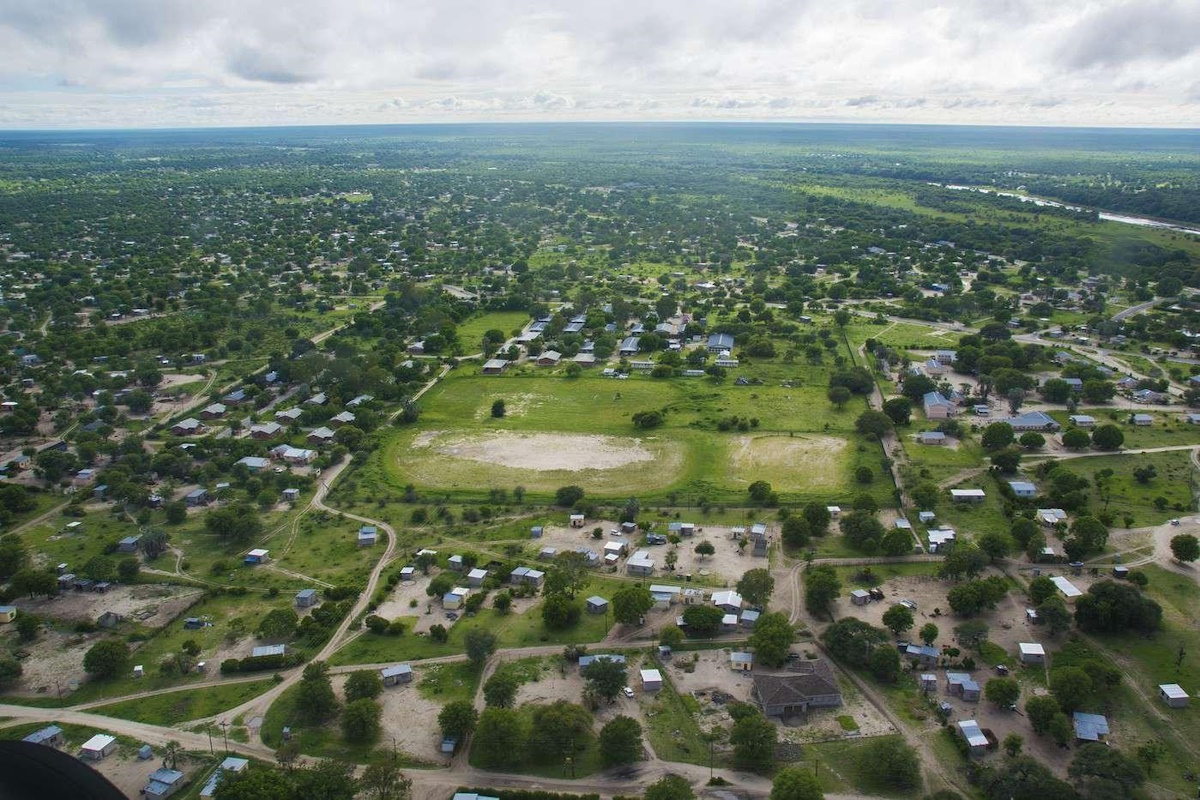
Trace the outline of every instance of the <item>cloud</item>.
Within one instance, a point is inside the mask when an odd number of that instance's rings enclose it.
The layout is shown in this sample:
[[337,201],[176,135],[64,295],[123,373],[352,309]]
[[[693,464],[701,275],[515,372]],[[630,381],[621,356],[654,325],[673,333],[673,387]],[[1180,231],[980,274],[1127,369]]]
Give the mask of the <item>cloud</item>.
[[[1193,87],[1200,72],[1200,0],[1065,0],[1056,4],[1035,0],[850,0],[834,3],[805,0],[591,0],[507,0],[503,2],[400,0],[291,0],[284,6],[264,0],[5,0],[0,6],[0,126],[125,124],[129,125],[251,124],[375,121],[382,112],[397,120],[702,118],[833,119],[987,123],[1200,125]],[[207,97],[203,118],[181,99]]]

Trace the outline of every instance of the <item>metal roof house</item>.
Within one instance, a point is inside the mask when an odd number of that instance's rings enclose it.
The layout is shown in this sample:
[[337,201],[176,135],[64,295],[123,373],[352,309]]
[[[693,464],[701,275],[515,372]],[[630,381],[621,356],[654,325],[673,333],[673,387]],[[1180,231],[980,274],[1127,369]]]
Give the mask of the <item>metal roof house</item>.
[[707,348],[710,353],[718,353],[730,351],[734,348],[735,343],[735,339],[732,335],[725,333],[714,333],[709,336],[707,342]]
[[961,696],[964,701],[974,702],[980,700],[980,685],[967,673],[947,672],[946,676],[948,693]]
[[408,683],[412,681],[413,677],[412,667],[408,664],[399,664],[383,668],[380,671],[381,678],[385,686],[394,686],[403,683]]
[[656,692],[662,689],[663,681],[660,671],[656,669],[642,669],[640,672],[643,692]]
[[579,667],[582,669],[599,660],[610,661],[622,664],[626,663],[625,656],[617,654],[597,654],[595,655],[584,655],[579,657]]
[[1045,660],[1045,650],[1042,644],[1038,643],[1022,642],[1019,645],[1019,658],[1022,663],[1029,664],[1044,664]]
[[269,550],[265,549],[257,548],[249,551],[243,561],[248,564],[262,564],[269,561]]
[[282,656],[286,654],[286,645],[282,644],[268,645],[257,646],[252,649],[252,657],[278,656]]
[[240,773],[248,767],[249,761],[243,758],[229,756],[216,768],[201,791],[199,797],[203,800],[210,800],[214,797],[218,785],[223,775],[227,773]]
[[962,720],[957,723],[960,732],[966,741],[971,755],[982,755],[986,750],[988,746],[988,740],[975,720]]
[[764,715],[771,717],[790,716],[807,712],[811,708],[841,706],[842,698],[830,666],[824,660],[797,661],[790,673],[773,675],[755,675],[754,680],[753,694],[762,707]]
[[312,588],[306,588],[297,593],[295,600],[296,607],[307,608],[315,605],[318,601],[317,591]]
[[1065,576],[1053,576],[1051,580],[1068,601],[1072,601],[1084,593],[1072,583]]
[[58,725],[50,725],[29,734],[22,739],[22,741],[36,744],[40,744],[51,747],[59,747],[65,743],[64,731]]
[[1161,684],[1159,687],[1159,695],[1165,704],[1173,708],[1183,708],[1188,705],[1189,697],[1188,693],[1178,684]]
[[1011,488],[1015,496],[1019,498],[1032,498],[1036,496],[1037,490],[1034,483],[1027,481],[1013,480],[1008,482],[1009,487]]
[[1090,742],[1103,740],[1110,732],[1106,716],[1075,711],[1073,715],[1073,723],[1077,740]]
[[652,574],[655,568],[654,561],[650,556],[649,552],[645,550],[638,550],[627,560],[626,565],[628,574],[633,575],[640,575],[647,576]]
[[1031,411],[1005,420],[1016,432],[1033,431],[1044,431],[1055,432],[1062,428],[1060,424],[1046,413],[1039,411]]
[[99,761],[114,752],[117,748],[117,742],[115,737],[105,734],[97,734],[92,737],[81,747],[80,758],[86,760]]
[[952,500],[956,502],[982,502],[986,496],[984,490],[976,488],[970,489],[951,489],[950,492]]
[[357,536],[357,547],[365,547],[374,546],[377,541],[378,533],[375,526],[368,526],[364,525],[359,530]]
[[593,614],[606,613],[609,605],[609,601],[603,597],[597,596],[593,596],[586,599],[586,608],[588,612]]
[[738,614],[742,611],[743,599],[739,593],[733,590],[722,590],[724,591],[714,592],[711,599],[714,605],[730,613]]
[[175,769],[160,768],[150,774],[147,786],[141,791],[146,798],[166,798],[176,793],[185,783],[185,774]]
[[753,654],[748,652],[739,652],[735,651],[730,654],[730,666],[732,670],[739,671],[751,671],[753,666]]

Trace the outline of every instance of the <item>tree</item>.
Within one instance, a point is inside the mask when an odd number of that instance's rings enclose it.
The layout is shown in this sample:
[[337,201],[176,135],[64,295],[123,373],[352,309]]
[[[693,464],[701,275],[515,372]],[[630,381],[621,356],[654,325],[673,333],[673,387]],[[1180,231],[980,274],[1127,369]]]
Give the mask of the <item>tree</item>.
[[689,783],[679,775],[668,774],[646,788],[644,795],[644,800],[695,800],[695,795]]
[[559,700],[546,705],[534,705],[527,747],[539,760],[560,761],[566,757],[576,755],[583,750],[592,736],[593,717],[584,707],[564,700]]
[[1054,715],[1049,724],[1049,734],[1054,741],[1061,746],[1065,746],[1070,742],[1073,737],[1073,726],[1070,717],[1061,712]]
[[180,742],[176,740],[169,740],[164,746],[163,756],[164,760],[164,766],[170,769],[175,769],[179,756],[183,754],[183,748]]
[[829,565],[817,565],[806,570],[804,574],[806,608],[813,614],[824,613],[828,614],[829,606],[839,595],[842,587],[837,574],[833,567]]
[[1035,450],[1040,449],[1045,446],[1046,441],[1043,435],[1034,431],[1027,431],[1021,435],[1018,441],[1021,446],[1028,450]]
[[515,701],[520,682],[513,673],[505,671],[498,671],[485,682],[483,689],[485,704],[489,707],[497,707],[508,708],[512,706]]
[[473,665],[480,667],[496,649],[496,637],[489,631],[482,628],[472,628],[466,632],[464,640],[466,654]]
[[543,600],[541,615],[544,625],[551,630],[564,630],[576,624],[581,616],[580,604],[574,600],[561,593],[552,593]]
[[1115,450],[1120,448],[1124,441],[1124,435],[1120,428],[1110,423],[1098,426],[1094,430],[1091,437],[1092,444],[1100,450]]
[[613,615],[615,620],[623,624],[633,625],[639,624],[642,619],[653,607],[654,603],[653,598],[648,589],[642,585],[630,585],[614,593],[612,599]]
[[1024,548],[1028,546],[1030,540],[1038,531],[1037,525],[1030,519],[1023,517],[1019,517],[1013,520],[1010,530],[1010,535],[1020,548]]
[[1086,703],[1093,691],[1093,683],[1087,672],[1083,668],[1074,666],[1062,666],[1054,669],[1050,675],[1050,690],[1064,712],[1071,712],[1077,710]]
[[369,743],[374,741],[379,737],[381,709],[379,704],[374,699],[364,698],[348,702],[342,713],[341,720],[341,727],[344,738],[350,743]]
[[912,405],[908,398],[904,397],[897,397],[884,401],[882,408],[883,412],[889,417],[895,426],[909,425]]
[[1200,540],[1195,535],[1189,534],[1181,534],[1173,537],[1170,542],[1171,551],[1175,559],[1181,562],[1191,562],[1200,559]]
[[44,596],[48,597],[57,594],[58,588],[57,579],[53,573],[38,569],[22,568],[13,575],[9,587],[16,596]]
[[786,663],[790,646],[795,640],[795,631],[787,615],[777,612],[770,612],[760,616],[749,639],[749,643],[753,647],[756,659],[769,666],[780,667]]
[[313,723],[318,723],[327,719],[337,710],[337,701],[327,671],[327,665],[322,662],[312,662],[305,666],[301,681],[297,684],[296,707],[307,720]]
[[812,535],[819,536],[825,536],[832,517],[828,509],[824,504],[813,501],[805,505],[802,512],[804,519],[808,522]]
[[1149,633],[1158,630],[1161,625],[1162,609],[1158,603],[1143,594],[1134,586],[1109,580],[1103,580],[1093,584],[1083,596],[1078,598],[1075,605],[1075,620],[1080,629],[1086,632],[1121,632],[1129,628],[1142,633]]
[[1040,762],[1028,756],[1017,756],[1007,759],[998,766],[985,765],[979,768],[976,778],[987,800],[1079,800],[1079,796],[1071,785],[1057,778]]
[[976,542],[980,550],[987,555],[990,560],[994,562],[1004,558],[1013,550],[1013,543],[1010,537],[1005,533],[993,530],[984,533],[976,537]]
[[1094,516],[1085,515],[1077,518],[1071,525],[1069,538],[1064,542],[1064,548],[1071,560],[1079,560],[1088,555],[1102,551],[1107,542],[1109,532],[1106,526]]
[[129,658],[129,650],[124,641],[112,637],[98,642],[90,648],[84,656],[83,665],[85,672],[99,679],[111,679],[122,673],[126,666]]
[[685,609],[682,615],[687,631],[692,635],[699,636],[708,636],[714,634],[718,629],[725,613],[720,609],[710,605],[693,605]]
[[1139,745],[1136,751],[1136,756],[1138,760],[1143,766],[1147,776],[1152,775],[1153,767],[1167,755],[1167,749],[1164,743],[1160,740],[1149,740]]
[[579,503],[585,496],[585,492],[581,487],[574,485],[571,485],[558,488],[555,493],[556,505],[563,507],[573,507]]
[[871,653],[868,663],[870,670],[876,679],[883,683],[893,683],[900,674],[902,667],[898,649],[886,647],[876,647]]
[[627,668],[623,662],[610,659],[598,659],[593,661],[581,670],[582,676],[586,682],[588,689],[598,697],[611,702],[619,695],[627,682]]
[[498,398],[493,403],[491,407],[491,416],[494,418],[503,418],[506,413],[506,405],[504,399]]
[[926,623],[921,628],[919,632],[919,636],[923,643],[928,646],[932,646],[939,636],[939,630],[936,624],[932,623]]
[[1044,734],[1048,732],[1053,718],[1062,711],[1055,697],[1044,695],[1035,695],[1027,700],[1025,704],[1025,711],[1030,720],[1031,725],[1034,731],[1039,734]]
[[611,765],[632,763],[642,758],[642,729],[637,720],[621,714],[605,724],[599,734],[599,748],[605,763]]
[[715,554],[715,547],[709,540],[703,540],[695,546],[694,551],[699,557],[710,557]]
[[1057,588],[1053,581],[1048,576],[1042,575],[1032,579],[1029,586],[1028,593],[1030,600],[1035,607],[1047,599],[1055,596],[1057,592]]
[[830,402],[836,406],[839,411],[843,409],[845,405],[852,397],[852,392],[844,386],[830,386],[827,391],[827,395]]
[[777,730],[774,724],[756,712],[742,717],[733,725],[729,740],[733,748],[734,764],[736,768],[759,772],[769,771],[774,765],[777,740]]
[[914,620],[911,610],[904,605],[894,604],[882,616],[883,623],[894,635],[898,636],[913,626]]
[[844,517],[841,522],[841,530],[848,544],[857,549],[868,554],[873,553],[878,549],[886,532],[882,524],[872,513],[861,511],[856,511]]
[[187,505],[182,501],[173,501],[164,505],[166,519],[169,524],[176,525],[180,524],[186,521],[187,517]]
[[125,558],[117,563],[117,576],[122,583],[131,584],[136,582],[140,571],[140,564],[136,558]]
[[1014,731],[1005,736],[1002,742],[1002,747],[1009,758],[1019,756],[1023,748],[1023,737]]
[[1157,471],[1153,463],[1133,468],[1132,474],[1137,482],[1144,485],[1150,483],[1153,479],[1157,477]]
[[371,670],[356,670],[348,676],[344,689],[345,698],[348,703],[360,699],[374,699],[382,694],[384,687],[378,672]]
[[676,625],[670,625],[665,627],[660,631],[659,638],[660,644],[664,645],[671,648],[677,648],[684,640],[685,636],[683,630]]
[[248,503],[239,502],[228,506],[207,512],[205,516],[205,526],[207,531],[224,541],[236,543],[244,543],[261,535],[262,531],[262,523],[254,509]]
[[395,764],[375,763],[367,766],[364,770],[359,782],[360,787],[373,800],[407,800],[411,793],[411,780],[406,779]]
[[511,608],[512,602],[512,596],[510,592],[506,591],[501,591],[494,596],[493,603],[493,607],[501,614],[507,614]]
[[770,483],[762,480],[758,480],[751,483],[747,489],[751,501],[759,505],[767,505],[771,503],[774,492]]
[[1071,614],[1062,598],[1055,596],[1051,596],[1035,607],[1038,617],[1048,628],[1051,635],[1055,635],[1070,628],[1072,618]]
[[461,699],[452,701],[446,704],[439,713],[438,721],[443,737],[452,737],[461,740],[471,733],[474,728],[479,715],[470,700]]
[[298,621],[298,616],[289,608],[277,608],[265,615],[259,625],[257,632],[260,637],[267,640],[278,640],[290,638],[294,634]]
[[868,409],[860,414],[855,423],[856,430],[863,435],[881,438],[892,432],[894,426],[891,418],[884,412]]
[[30,642],[36,639],[41,627],[41,621],[37,616],[29,612],[22,611],[18,613],[15,624],[20,640],[24,642]]
[[766,606],[774,589],[775,580],[766,568],[757,568],[746,571],[736,584],[736,589],[751,606],[761,608]]
[[631,416],[631,420],[635,427],[645,430],[656,428],[662,425],[665,421],[665,415],[663,411],[659,410],[644,410],[635,413]]
[[1063,433],[1061,438],[1063,444],[1067,449],[1074,450],[1080,450],[1088,448],[1091,443],[1091,439],[1085,430],[1077,428],[1071,428]]
[[986,567],[989,561],[988,557],[974,542],[968,541],[956,542],[944,559],[939,571],[939,575],[944,578],[955,580],[963,576],[970,578],[982,572]]
[[1044,400],[1049,403],[1066,403],[1070,399],[1072,392],[1071,385],[1061,378],[1050,378],[1045,381],[1040,388],[1040,392]]
[[492,769],[510,765],[523,752],[528,732],[523,716],[512,709],[505,707],[492,706],[485,709],[480,716],[474,737],[474,745],[472,751],[480,766],[486,769]]
[[830,625],[821,635],[822,641],[834,657],[853,667],[867,668],[872,651],[889,639],[887,632],[855,617],[845,617]]
[[914,503],[919,509],[926,510],[930,510],[935,509],[941,497],[941,491],[937,485],[928,481],[919,482],[912,490],[911,495]]
[[773,782],[769,800],[823,800],[824,796],[820,783],[815,774],[807,768],[797,767],[789,767],[778,772]]
[[1145,774],[1140,763],[1105,743],[1091,742],[1080,746],[1068,769],[1068,775],[1077,781],[1086,778],[1096,778],[1118,784],[1124,796],[1132,796],[1133,791],[1145,781]]
[[575,551],[566,551],[558,554],[554,559],[553,566],[547,575],[544,590],[545,594],[561,593],[572,599],[586,586],[589,576],[589,567],[586,555]]
[[972,580],[957,584],[947,592],[947,600],[952,610],[958,615],[970,617],[986,608],[994,608],[1007,592],[1008,586],[1004,579],[996,575],[982,580]]
[[1016,473],[1019,467],[1022,456],[1021,449],[1011,446],[1002,449],[993,453],[990,458],[991,462],[996,469],[1003,474],[1010,475]]
[[994,452],[1003,449],[1014,443],[1015,438],[1013,428],[1008,422],[995,422],[988,425],[984,430],[981,437],[981,443],[986,450]]
[[17,683],[23,673],[23,668],[20,662],[13,658],[5,656],[0,657],[0,689],[8,689]]
[[985,687],[984,693],[987,700],[997,706],[1006,707],[1016,702],[1020,694],[1020,687],[1016,680],[1010,677],[997,677],[989,680]]
[[801,515],[794,514],[783,520],[781,528],[783,541],[786,546],[797,549],[807,546],[811,539],[811,529],[807,520]]

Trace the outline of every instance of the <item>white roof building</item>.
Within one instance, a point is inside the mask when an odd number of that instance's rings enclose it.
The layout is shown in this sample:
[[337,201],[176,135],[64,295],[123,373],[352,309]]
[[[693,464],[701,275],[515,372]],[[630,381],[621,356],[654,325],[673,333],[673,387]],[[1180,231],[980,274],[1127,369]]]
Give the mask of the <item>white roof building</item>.
[[1064,576],[1055,576],[1050,579],[1063,595],[1068,598],[1075,598],[1080,596],[1084,593]]

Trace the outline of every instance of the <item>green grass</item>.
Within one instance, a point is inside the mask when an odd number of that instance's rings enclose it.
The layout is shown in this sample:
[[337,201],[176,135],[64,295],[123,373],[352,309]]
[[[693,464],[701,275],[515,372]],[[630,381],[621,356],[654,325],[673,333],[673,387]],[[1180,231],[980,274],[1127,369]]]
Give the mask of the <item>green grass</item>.
[[509,337],[515,329],[521,328],[530,318],[529,314],[522,312],[491,312],[471,317],[459,324],[457,330],[458,338],[464,353],[469,354],[478,352],[484,335],[488,330],[497,329],[504,333],[505,337]]
[[846,715],[839,715],[837,718],[837,722],[843,731],[851,732],[859,730],[859,726],[854,720],[852,716]]
[[[511,761],[503,766],[505,772],[549,778],[584,778],[604,768],[597,737],[590,734],[582,744],[582,749],[574,758],[571,767],[562,761],[531,758],[516,748]],[[524,704],[517,709],[517,713],[522,716],[527,730],[532,727],[534,704]],[[475,757],[475,752],[472,747],[468,762],[474,767],[480,767]]]
[[417,687],[422,696],[445,704],[457,700],[473,701],[480,678],[480,670],[470,662],[456,662],[430,665],[422,668],[422,677]]
[[[1130,420],[1130,411],[1113,407],[1083,408],[1076,412],[1094,416],[1099,424],[1115,424],[1125,436],[1123,447],[1127,449],[1137,449],[1196,444],[1200,444],[1200,426],[1187,424],[1180,414],[1149,412],[1138,409],[1137,413],[1148,413],[1155,419],[1151,426],[1134,426]],[[1055,411],[1049,414],[1067,428],[1069,412],[1064,411]]]
[[1011,666],[1011,659],[1008,653],[1000,646],[990,641],[984,641],[978,649],[980,658],[986,666],[994,667],[999,664],[1003,664]]
[[[1133,528],[1160,524],[1193,507],[1192,485],[1195,473],[1188,450],[1130,455],[1113,455],[1089,457],[1063,462],[1067,469],[1091,480],[1097,471],[1112,469],[1114,474],[1109,483],[1111,494],[1107,509],[1119,522],[1126,515],[1133,517]],[[1133,476],[1133,469],[1150,464],[1155,467],[1158,476],[1145,484],[1138,483]],[[1094,514],[1105,509],[1105,503],[1094,488],[1088,491],[1089,511]],[[1168,501],[1164,510],[1159,510],[1153,501],[1160,496]]]
[[863,568],[855,566],[843,567],[834,567],[844,586],[865,587],[873,587],[897,577],[922,576],[931,576],[936,574],[940,565],[935,562],[921,563],[870,564],[870,578],[866,580],[859,579]]
[[838,742],[826,742],[804,746],[799,764],[815,768],[824,792],[844,792],[848,789],[877,796],[906,798],[920,796],[919,790],[905,791],[875,780],[871,773],[871,744],[888,737],[874,737],[869,739]]
[[[663,671],[663,687],[651,701],[642,700],[648,705],[645,722],[648,739],[656,755],[663,760],[708,766],[710,756],[710,744],[698,721],[698,706],[693,698],[677,693],[667,673]],[[717,757],[718,766],[723,766],[723,757]]]
[[110,704],[93,709],[94,713],[145,723],[164,726],[173,726],[191,720],[213,716],[235,707],[265,692],[274,684],[270,678],[261,680],[185,690]]

